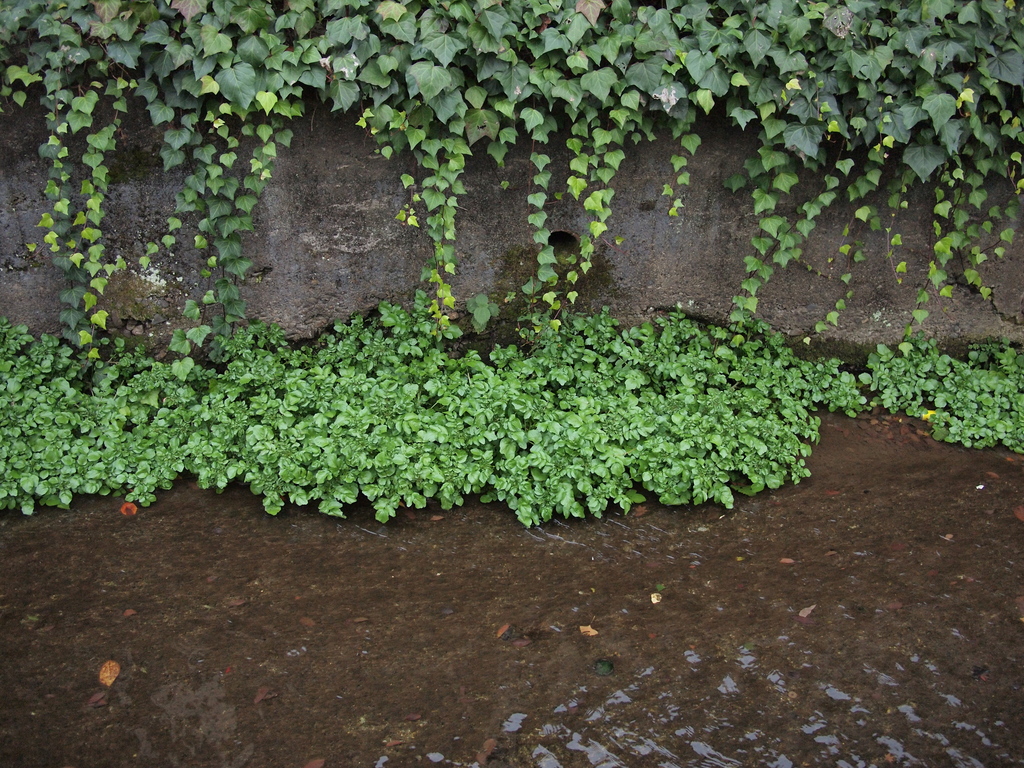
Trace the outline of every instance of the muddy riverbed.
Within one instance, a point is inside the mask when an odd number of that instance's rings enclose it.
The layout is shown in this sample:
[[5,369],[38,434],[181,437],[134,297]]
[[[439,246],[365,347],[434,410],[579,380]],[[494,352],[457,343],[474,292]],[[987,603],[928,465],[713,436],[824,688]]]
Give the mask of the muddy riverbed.
[[1008,452],[967,450],[931,442],[921,421],[877,415],[823,417],[822,438],[809,462],[814,477],[798,485],[740,500],[735,508],[642,506],[631,513],[525,529],[499,504],[405,511],[382,527],[363,504],[341,520],[293,507],[272,518],[244,487],[216,496],[185,480],[135,515],[121,515],[121,498],[83,498],[72,510],[0,515],[0,764],[9,768],[118,767],[259,768],[453,766],[525,767],[840,766],[1008,766],[1024,764],[1024,463]]

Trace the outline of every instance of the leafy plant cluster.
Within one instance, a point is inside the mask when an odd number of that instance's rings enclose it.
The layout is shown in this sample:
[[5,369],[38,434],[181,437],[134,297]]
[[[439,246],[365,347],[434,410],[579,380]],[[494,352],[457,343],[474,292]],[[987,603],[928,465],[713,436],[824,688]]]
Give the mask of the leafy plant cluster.
[[232,482],[247,483],[273,514],[286,503],[317,503],[323,513],[339,515],[361,495],[371,500],[382,522],[402,506],[421,507],[431,498],[450,508],[471,494],[506,502],[526,525],[563,516],[601,515],[611,503],[627,510],[647,492],[669,504],[712,501],[731,507],[735,491],[753,493],[808,476],[803,460],[817,436],[818,420],[810,410],[822,407],[854,414],[866,402],[852,374],[838,371],[837,362],[800,361],[764,327],[702,328],[678,314],[623,331],[607,314],[570,318],[558,333],[548,328],[529,352],[497,346],[486,361],[474,351],[457,358],[447,352],[422,292],[413,313],[385,303],[371,322],[357,317],[308,346],[289,347],[280,328],[253,323],[226,340],[220,368],[196,365],[189,357],[168,365],[120,347],[106,365],[84,365],[70,347],[49,336],[34,342],[24,329],[0,320],[0,367],[7,385],[0,389],[0,509],[19,507],[28,514],[37,503],[66,507],[77,493],[116,493],[145,504],[182,473],[193,473],[202,487],[222,489]]
[[999,445],[1024,454],[1024,356],[1011,347],[990,343],[974,346],[964,362],[941,352],[932,340],[917,337],[901,344],[897,351],[882,345],[869,357],[869,371],[861,375],[862,381],[877,393],[876,401],[891,411],[900,411],[929,420],[934,438],[971,447],[986,448]]
[[[589,269],[596,242],[606,237],[615,193],[613,180],[630,146],[667,131],[680,143],[664,193],[669,216],[684,208],[688,161],[700,147],[701,117],[716,111],[758,138],[758,149],[726,186],[748,191],[758,223],[734,320],[757,310],[757,292],[777,267],[802,260],[804,244],[825,209],[842,199],[860,203],[835,254],[849,283],[852,264],[865,258],[863,238],[869,230],[883,231],[896,279],[902,279],[900,220],[914,184],[934,180],[934,251],[913,321],[924,321],[929,295],[949,295],[956,280],[988,296],[978,268],[987,259],[1005,253],[1022,187],[1021,123],[1024,21],[1013,0],[851,0],[834,4],[804,0],[664,0],[651,4],[620,0],[451,0],[441,3],[389,0],[10,0],[0,8],[0,97],[24,105],[28,85],[42,90],[50,134],[40,153],[51,162],[44,241],[70,280],[63,317],[74,339],[88,347],[108,316],[98,306],[109,275],[127,265],[105,253],[102,222],[109,175],[105,160],[117,147],[122,116],[140,98],[154,125],[165,126],[161,153],[166,170],[185,164],[188,175],[162,242],[149,244],[143,263],[160,250],[178,247],[176,234],[189,214],[198,221],[193,245],[207,250],[209,289],[184,309],[197,326],[175,337],[173,349],[184,354],[213,334],[223,340],[246,311],[237,283],[249,270],[241,235],[253,228],[252,211],[272,174],[277,151],[292,140],[288,125],[313,97],[358,115],[359,124],[378,137],[383,155],[411,151],[420,172],[403,176],[410,198],[397,217],[425,229],[434,245],[423,276],[435,286],[431,312],[441,332],[456,301],[447,282],[456,265],[456,221],[466,157],[483,149],[501,166],[511,146],[529,145],[534,172],[527,198],[538,254],[537,274],[523,286],[534,307],[556,314],[576,300],[575,284]],[[591,219],[573,263],[559,279],[547,224],[549,203],[564,194],[582,202]],[[568,168],[554,168],[548,148],[557,141],[569,150]],[[476,296],[471,312],[483,324],[496,306]],[[1009,197],[989,200],[992,179],[1008,180]],[[837,323],[845,297],[821,324]]]

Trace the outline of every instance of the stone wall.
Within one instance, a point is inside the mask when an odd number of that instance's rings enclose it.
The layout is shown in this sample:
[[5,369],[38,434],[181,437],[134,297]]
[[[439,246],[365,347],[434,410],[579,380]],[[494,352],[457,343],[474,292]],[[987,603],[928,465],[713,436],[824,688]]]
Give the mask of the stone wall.
[[[251,317],[279,323],[293,339],[311,338],[336,319],[372,309],[381,300],[407,302],[420,284],[421,268],[432,248],[425,234],[394,219],[410,197],[399,176],[418,173],[411,157],[382,158],[373,139],[353,125],[354,119],[310,104],[306,117],[295,122],[293,147],[280,150],[274,178],[254,213],[257,231],[246,238],[246,254],[255,264],[241,291]],[[630,324],[677,305],[700,319],[723,322],[744,277],[743,259],[758,225],[747,193],[731,194],[722,184],[754,150],[753,136],[710,119],[701,133],[704,142],[689,167],[692,184],[680,191],[684,206],[676,218],[666,215],[671,201],[662,195],[663,184],[675,180],[669,159],[678,149],[669,139],[630,147],[613,184],[616,190],[608,232],[598,245],[593,270],[577,285],[583,310],[606,307]],[[164,173],[158,155],[161,131],[150,126],[144,114],[127,122],[120,149],[111,160],[112,183],[104,229],[109,254],[125,256],[132,269],[113,280],[100,306],[110,311],[110,329],[161,343],[181,320],[185,298],[198,299],[210,284],[200,273],[205,257],[187,248],[158,256],[147,271],[137,267],[146,241],[160,239],[183,173]],[[41,110],[13,108],[0,118],[0,314],[37,332],[58,332],[60,274],[46,259],[43,246],[31,254],[24,244],[42,241],[36,224],[48,205],[43,195],[47,169],[35,150],[45,137]],[[498,168],[481,148],[463,176],[467,191],[457,217],[459,270],[452,287],[462,301],[484,291],[503,307],[502,319],[514,319],[522,304],[517,291],[536,268],[527,201],[532,170],[527,151],[510,151],[505,168]],[[852,296],[838,326],[824,335],[835,343],[860,345],[899,340],[926,275],[932,249],[932,192],[921,188],[896,223],[905,243],[896,257],[909,263],[902,285],[885,257],[884,233],[868,233],[864,243],[869,259],[853,268]],[[848,268],[839,250],[846,224],[855,223],[852,206],[836,206],[821,217],[800,263],[778,271],[761,294],[759,314],[781,332],[807,335],[849,288],[838,279]],[[987,262],[981,272],[994,297],[988,302],[966,287],[955,286],[952,298],[931,298],[925,331],[944,340],[960,342],[1002,336],[1024,342],[1024,238],[1018,238],[1004,259]],[[550,204],[547,227],[569,243],[588,227],[584,207],[567,196]],[[566,168],[567,154],[556,139],[546,150],[553,158],[552,191],[560,189],[559,168]]]

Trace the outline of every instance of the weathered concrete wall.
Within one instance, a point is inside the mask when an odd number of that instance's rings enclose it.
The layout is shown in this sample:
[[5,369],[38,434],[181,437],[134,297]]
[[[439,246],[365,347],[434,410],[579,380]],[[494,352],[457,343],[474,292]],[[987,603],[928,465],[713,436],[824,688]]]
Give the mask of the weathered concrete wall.
[[[387,160],[375,153],[376,142],[352,125],[354,119],[311,107],[308,115],[295,123],[292,149],[281,149],[274,178],[255,212],[256,232],[246,238],[246,254],[255,262],[251,276],[241,288],[252,317],[280,323],[292,338],[311,338],[336,319],[371,309],[381,300],[404,301],[419,287],[421,268],[432,247],[425,234],[394,219],[411,197],[400,181],[402,173],[418,174],[410,157]],[[744,276],[743,259],[758,225],[747,194],[730,194],[722,185],[754,150],[753,137],[713,122],[702,132],[703,144],[689,167],[692,184],[679,192],[685,206],[678,217],[669,217],[662,186],[674,180],[669,157],[679,150],[668,140],[631,147],[613,183],[616,190],[608,233],[598,247],[594,270],[577,285],[584,310],[606,305],[624,321],[635,322],[675,305],[702,319],[724,322]],[[113,281],[101,305],[111,311],[110,328],[160,341],[177,322],[186,298],[199,298],[212,282],[199,276],[204,257],[186,247],[157,257],[148,271],[136,267],[146,241],[159,239],[183,173],[163,174],[156,153],[161,133],[140,118],[128,124],[122,150],[113,159],[108,218],[103,222],[110,254],[125,256],[133,271]],[[47,207],[43,194],[47,169],[35,150],[44,137],[39,110],[15,111],[0,116],[0,313],[39,332],[58,332],[60,273],[47,262],[43,246],[31,255],[24,244],[42,239],[35,225]],[[498,168],[482,149],[468,164],[457,222],[459,271],[452,285],[463,301],[483,291],[499,302],[522,285],[535,268],[527,202],[532,171],[527,152],[510,152],[505,168]],[[880,232],[864,238],[868,261],[853,268],[854,295],[828,339],[856,344],[898,341],[908,320],[932,253],[931,191],[919,190],[896,225],[905,242],[897,257],[910,267],[901,286],[897,282]],[[836,206],[821,217],[803,256],[813,271],[796,264],[777,272],[761,294],[760,315],[782,332],[807,335],[849,288],[838,279],[848,269],[839,251],[845,225],[853,221],[853,206]],[[949,299],[932,298],[925,330],[944,339],[970,340],[1002,336],[1024,342],[1024,238],[1019,238],[1004,258],[983,264],[983,279],[995,290],[991,303],[959,285]],[[567,195],[549,206],[548,230],[578,234],[587,230],[584,208]],[[567,153],[552,144],[552,190],[560,189],[559,169],[566,168]],[[505,308],[504,317],[514,314],[515,303]]]

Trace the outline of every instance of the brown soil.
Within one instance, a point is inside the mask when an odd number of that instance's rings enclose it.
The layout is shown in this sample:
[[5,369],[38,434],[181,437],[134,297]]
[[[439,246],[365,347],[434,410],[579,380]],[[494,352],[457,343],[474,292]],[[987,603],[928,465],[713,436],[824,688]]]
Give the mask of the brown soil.
[[[167,766],[253,768],[450,766],[804,766],[999,766],[1024,764],[1024,494],[1024,462],[1016,455],[942,446],[922,437],[925,425],[904,417],[825,418],[807,482],[740,502],[732,512],[709,506],[669,509],[651,502],[634,513],[525,529],[499,504],[413,511],[382,527],[362,505],[343,521],[295,508],[270,518],[245,488],[214,496],[185,481],[133,517],[120,514],[121,499],[89,497],[67,512],[0,515],[0,766],[21,767]],[[110,659],[121,667],[110,688],[99,683],[100,668]]]

